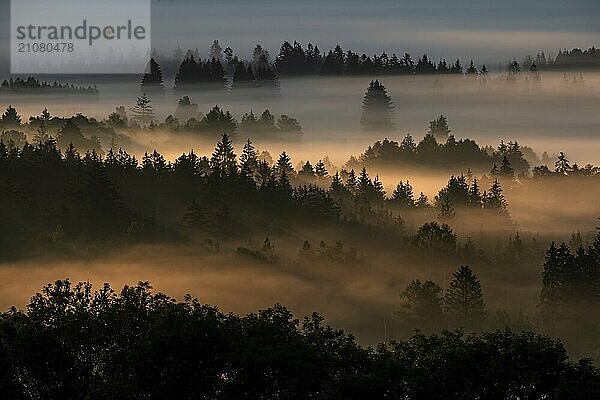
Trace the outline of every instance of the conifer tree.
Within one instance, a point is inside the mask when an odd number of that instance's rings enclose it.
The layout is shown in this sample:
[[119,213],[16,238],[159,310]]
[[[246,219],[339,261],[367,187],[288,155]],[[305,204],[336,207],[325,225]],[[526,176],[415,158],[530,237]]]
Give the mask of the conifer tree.
[[289,177],[289,176],[285,169],[283,170],[282,170],[277,181],[276,185],[279,192],[284,195],[285,199],[291,197],[293,190]]
[[150,123],[154,120],[154,113],[151,101],[145,93],[141,96],[136,99],[136,105],[129,110],[133,113],[132,120],[144,126]]
[[514,178],[514,170],[511,165],[506,155],[504,155],[502,159],[500,170],[500,175],[504,177],[513,178]]
[[178,89],[184,88],[186,86],[195,84],[199,83],[200,79],[201,65],[195,60],[194,55],[188,54],[184,60],[181,63],[175,78],[175,88]]
[[468,265],[461,265],[459,269],[453,273],[453,280],[451,281],[444,298],[444,305],[446,314],[451,321],[458,326],[470,329],[479,329],[485,317],[485,306],[480,283],[477,277]]
[[46,142],[50,137],[48,133],[48,130],[46,126],[46,121],[42,120],[41,120],[38,128],[36,131],[34,138],[34,142],[38,145],[40,145]]
[[467,75],[476,75],[478,71],[474,64],[473,60],[470,60],[470,63],[468,68],[466,72]]
[[415,203],[415,207],[423,209],[423,208],[427,208],[429,205],[427,196],[422,192],[421,191],[418,199],[417,199]]
[[315,167],[315,177],[316,175],[318,182],[322,182],[326,180],[328,176],[328,172],[325,166],[325,163],[321,160],[319,160]]
[[394,126],[392,121],[394,110],[392,99],[387,94],[385,87],[377,80],[370,82],[369,86],[363,100],[362,110],[361,125],[365,131],[380,132],[388,132],[393,130]]
[[258,156],[255,148],[249,138],[244,145],[242,153],[240,157],[241,169],[241,176],[249,181],[254,182],[254,177],[257,172],[258,164]]
[[499,179],[495,179],[492,184],[491,188],[489,190],[486,194],[484,200],[484,208],[486,209],[495,210],[501,213],[507,213],[507,206],[506,201],[503,194],[503,190],[498,180]]
[[439,211],[438,218],[441,220],[450,220],[454,218],[456,213],[455,214],[455,210],[454,206],[450,200],[449,196],[445,196],[440,200],[439,207]]
[[291,163],[291,159],[288,154],[284,151],[280,155],[276,164],[275,169],[279,177],[283,176],[285,174],[287,179],[289,179],[289,175],[293,172],[293,168]]
[[160,65],[156,62],[154,58],[151,58],[146,67],[146,69],[142,77],[140,86],[143,92],[150,93],[164,90],[164,85],[163,74]]
[[482,197],[479,186],[478,181],[475,177],[470,188],[468,196],[470,205],[476,208],[481,208],[482,206]]
[[556,172],[561,173],[559,174],[567,175],[572,169],[572,168],[566,156],[563,152],[560,152],[560,153],[556,162],[555,161],[555,166]]
[[[452,131],[449,128],[448,121],[444,115],[440,115],[436,120],[430,121],[430,126],[428,132],[428,134],[432,135],[435,139],[443,141],[447,140],[449,136]],[[442,143],[444,142],[439,142]]]
[[207,132],[212,133],[218,133],[220,134],[225,133],[228,135],[235,135],[237,132],[237,123],[229,111],[224,112],[217,104],[211,110],[211,111],[204,116],[201,122],[202,129]]
[[21,118],[16,109],[10,104],[0,118],[0,128],[6,130],[18,130],[21,126]]
[[298,176],[310,182],[313,182],[315,175],[314,169],[310,162],[311,161],[306,161],[306,162],[302,167],[298,173]]
[[232,142],[229,136],[225,133],[224,133],[221,140],[218,141],[210,162],[212,173],[218,177],[225,177],[237,175],[237,165],[236,156]]
[[255,78],[251,66],[246,67],[242,61],[237,62],[235,70],[233,75],[233,79],[234,83],[247,82],[252,82]]
[[222,63],[223,59],[223,49],[218,40],[214,40],[210,47],[209,54],[209,58],[211,59],[215,59]]
[[[40,116],[36,117],[35,120],[39,121],[39,126],[36,130],[34,137],[34,143],[39,145],[48,141],[49,137],[50,138],[48,129],[48,125],[51,119],[51,115],[45,107]],[[30,123],[34,121],[34,116],[30,118]]]
[[397,205],[401,207],[408,208],[415,206],[415,201],[412,187],[408,180],[404,184],[401,180],[397,186],[392,195],[392,202]]
[[347,181],[346,182],[346,186],[350,192],[350,193],[355,194],[358,188],[358,182],[356,174],[353,168],[351,170],[348,175]]
[[332,181],[330,187],[331,192],[335,194],[339,194],[343,192],[345,188],[344,184],[341,177],[340,176],[339,172],[336,171],[335,175],[333,176]]
[[462,74],[463,72],[463,68],[460,62],[461,61],[457,59],[454,64],[451,68],[451,72],[457,74]]
[[285,133],[301,133],[302,129],[299,123],[296,119],[284,114],[280,116],[278,120],[276,125],[280,132]]
[[373,186],[375,198],[377,201],[381,201],[385,200],[386,193],[384,189],[384,187],[381,181],[380,180],[378,175],[377,174],[373,182]]
[[507,70],[507,79],[510,81],[514,81],[517,79],[518,75],[521,71],[521,67],[517,60],[515,59],[508,65]]
[[242,117],[242,119],[239,128],[241,132],[248,133],[252,134],[257,132],[258,130],[258,120],[254,114],[252,109],[249,113],[245,113]]
[[277,131],[277,127],[275,125],[275,118],[267,108],[261,115],[257,122],[259,131],[266,134],[273,133]]
[[369,177],[368,173],[365,167],[363,167],[361,171],[360,175],[358,179],[358,193],[363,197],[368,198],[372,190],[373,184],[373,183]]
[[413,138],[410,134],[407,134],[400,144],[400,149],[401,151],[406,153],[411,154],[416,152],[416,147],[417,147]]

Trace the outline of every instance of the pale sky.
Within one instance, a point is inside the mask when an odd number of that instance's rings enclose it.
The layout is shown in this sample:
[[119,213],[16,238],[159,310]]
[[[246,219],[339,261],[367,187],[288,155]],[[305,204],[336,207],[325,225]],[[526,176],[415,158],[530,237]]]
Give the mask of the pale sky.
[[184,47],[198,47],[205,55],[211,40],[218,39],[246,58],[255,43],[261,43],[273,53],[277,52],[283,40],[319,43],[321,50],[333,48],[339,42],[343,47],[370,54],[383,51],[400,53],[407,51],[414,56],[427,51],[433,58],[475,58],[484,62],[500,62],[542,50],[555,53],[560,48],[600,46],[600,0],[414,0],[410,1],[396,0],[345,1],[335,0],[261,0],[155,0],[153,26],[154,46],[163,50],[179,43]]
[[[600,0],[372,0],[366,1],[344,0],[151,0],[153,5],[152,39],[154,47],[164,52],[169,51],[179,44],[184,48],[198,48],[204,57],[212,40],[219,39],[223,47],[230,46],[243,58],[247,58],[255,44],[260,43],[275,56],[284,40],[317,43],[322,51],[331,49],[338,43],[344,48],[371,55],[383,51],[400,55],[406,51],[415,58],[426,52],[435,60],[442,57],[450,59],[460,58],[464,63],[471,58],[491,66],[541,51],[552,54],[563,48],[600,46]],[[0,60],[6,61],[6,39],[9,34],[9,0],[0,0]],[[52,1],[60,8],[61,0],[39,0]],[[0,63],[0,72],[4,71],[4,63]]]

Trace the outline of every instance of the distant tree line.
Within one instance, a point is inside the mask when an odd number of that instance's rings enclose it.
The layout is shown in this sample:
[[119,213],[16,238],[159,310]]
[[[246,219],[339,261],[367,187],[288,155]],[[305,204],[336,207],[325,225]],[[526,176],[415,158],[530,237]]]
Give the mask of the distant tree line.
[[164,87],[163,72],[159,62],[164,63],[169,69],[176,65],[175,82],[175,90],[180,90],[203,86],[207,84],[218,84],[232,88],[261,86],[278,88],[278,77],[268,52],[258,45],[254,48],[252,60],[248,61],[241,60],[236,56],[234,56],[231,48],[223,49],[216,39],[211,46],[209,57],[203,61],[198,50],[188,50],[185,56],[180,48],[175,51],[171,59],[162,57],[155,51],[142,77],[141,86],[142,91],[148,92],[156,88]]
[[76,86],[72,84],[64,83],[60,83],[56,81],[49,83],[44,81],[40,81],[33,77],[29,77],[25,79],[18,77],[14,79],[3,80],[0,86],[0,95],[4,93],[17,94],[37,93],[50,94],[54,93],[59,94],[72,94],[97,95],[99,92],[96,86]]
[[[487,66],[476,67],[472,59],[466,67],[457,59],[450,62],[443,58],[435,61],[425,54],[415,59],[407,53],[398,56],[394,53],[389,55],[385,52],[373,55],[360,54],[351,50],[344,50],[337,44],[334,49],[322,53],[317,44],[308,43],[305,47],[298,42],[284,42],[274,60],[271,60],[270,54],[260,45],[254,47],[251,60],[241,60],[230,47],[223,49],[216,39],[209,49],[208,62],[218,61],[233,81],[260,80],[274,79],[278,76],[329,75],[362,75],[385,74],[405,75],[424,74],[488,74]],[[154,59],[165,66],[171,76],[180,73],[182,64],[191,57],[198,59],[200,52],[196,49],[185,52],[179,47],[168,56],[154,52]]]
[[[374,348],[360,346],[352,335],[324,324],[324,318],[316,313],[299,321],[285,307],[278,305],[244,316],[224,313],[189,296],[179,302],[165,294],[152,292],[149,282],[141,282],[136,286],[126,286],[118,293],[107,284],[95,290],[89,283],[72,284],[66,280],[49,284],[32,298],[25,311],[10,310],[0,314],[0,389],[5,397],[16,400],[37,398],[104,399],[171,399],[194,398],[225,399],[307,399],[446,399],[450,398],[525,399],[596,399],[600,389],[600,372],[588,360],[570,361],[560,341],[530,332],[513,332],[507,329],[478,335],[449,332],[428,336],[418,332],[411,339],[381,344]],[[460,293],[475,283],[462,268],[455,276],[457,284],[449,289],[446,302],[461,315],[465,314]],[[406,298],[419,299],[422,291],[438,291],[414,282],[405,292]],[[418,300],[412,304],[429,308]]]
[[59,148],[64,152],[71,143],[82,152],[95,150],[99,155],[104,155],[105,149],[109,147],[128,147],[132,142],[126,134],[133,130],[164,131],[180,134],[203,135],[216,139],[224,132],[234,136],[238,133],[247,134],[253,137],[278,137],[285,134],[289,137],[302,133],[302,128],[298,120],[284,113],[277,118],[267,109],[256,116],[252,110],[244,114],[239,123],[230,112],[222,109],[217,104],[206,115],[199,111],[197,104],[192,104],[188,96],[181,97],[174,113],[169,115],[163,122],[157,122],[150,97],[145,94],[137,98],[135,105],[128,110],[123,106],[119,106],[104,120],[99,120],[79,114],[69,117],[54,116],[45,108],[40,115],[30,117],[28,122],[23,121],[17,110],[10,104],[0,116],[0,137],[4,142],[5,146],[23,148],[27,142],[38,144],[51,137],[55,138]]
[[351,50],[344,51],[338,43],[334,49],[322,54],[317,46],[309,43],[305,49],[300,43],[296,42],[292,44],[286,41],[282,45],[275,61],[278,73],[282,75],[309,75],[313,74],[332,75],[358,75],[391,74],[409,75],[418,74],[470,74],[487,73],[487,69],[484,64],[479,71],[472,60],[466,70],[458,59],[451,62],[441,59],[435,62],[426,54],[415,60],[407,53],[399,57],[395,54],[389,55],[385,52],[378,55],[369,56],[365,54],[359,54]]
[[197,113],[191,116],[185,112],[180,108],[182,103],[188,101],[183,98],[180,102],[174,116],[170,115],[166,118],[164,122],[158,124],[152,123],[148,129],[163,129],[172,132],[198,133],[218,135],[223,132],[233,136],[239,133],[250,135],[253,137],[266,137],[278,134],[298,134],[302,133],[302,128],[298,120],[285,114],[280,115],[277,119],[267,108],[258,116],[254,114],[253,110],[244,114],[239,122],[233,117],[229,111],[224,111],[217,105],[212,108],[207,114],[200,117],[201,114]]
[[523,61],[524,68],[528,68],[534,63],[539,69],[546,70],[587,70],[600,68],[600,50],[594,46],[588,49],[584,50],[575,47],[571,50],[565,49],[561,49],[554,58],[548,56],[543,52],[538,53],[535,57],[531,56],[526,56]]
[[407,134],[400,143],[386,138],[371,145],[358,158],[352,156],[345,166],[352,168],[357,168],[361,166],[373,167],[410,166],[417,166],[433,168],[448,167],[465,170],[469,168],[481,170],[489,170],[492,175],[504,175],[509,176],[527,175],[530,171],[530,165],[524,154],[530,152],[529,148],[524,149],[518,142],[501,143],[496,149],[489,147],[481,147],[474,141],[470,139],[456,139],[453,134],[438,135],[433,127],[428,132],[421,141],[417,143],[411,134]]

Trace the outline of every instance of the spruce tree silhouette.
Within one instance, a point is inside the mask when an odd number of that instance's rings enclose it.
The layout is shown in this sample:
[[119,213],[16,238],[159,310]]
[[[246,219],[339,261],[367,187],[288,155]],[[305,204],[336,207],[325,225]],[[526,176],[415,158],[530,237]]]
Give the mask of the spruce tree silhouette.
[[474,64],[473,60],[470,60],[470,63],[468,68],[466,72],[467,75],[475,75],[478,73],[477,69]]
[[451,321],[457,326],[469,329],[476,329],[480,328],[485,317],[485,307],[480,282],[468,265],[461,265],[459,269],[453,273],[453,279],[450,283],[445,295],[444,300],[445,311]]
[[240,159],[240,173],[243,178],[250,182],[254,183],[254,178],[258,168],[258,155],[255,148],[250,139],[248,139],[244,145]]
[[208,133],[216,133],[220,134],[225,133],[229,135],[235,135],[237,131],[237,123],[229,111],[224,111],[217,105],[210,110],[210,112],[205,115],[201,122],[202,130]]
[[394,204],[404,208],[410,208],[415,206],[415,201],[412,187],[408,180],[404,184],[401,180],[393,192],[391,200]]
[[361,123],[363,130],[371,132],[388,132],[393,130],[394,126],[392,121],[394,110],[392,99],[387,94],[385,87],[377,80],[370,82],[369,86],[363,100]]
[[569,161],[566,156],[563,152],[560,152],[560,153],[556,162],[555,161],[555,166],[556,172],[561,173],[559,174],[567,175],[572,169],[572,168]]
[[217,142],[217,144],[210,161],[212,173],[218,177],[228,177],[235,176],[238,171],[236,156],[232,142],[230,138],[227,134],[223,134],[221,140]]
[[146,93],[160,92],[164,91],[164,85],[163,74],[160,65],[156,62],[154,58],[151,58],[146,67],[146,69],[142,77],[140,86],[142,91]]
[[436,140],[442,143],[448,139],[450,133],[453,132],[449,128],[447,119],[444,115],[440,115],[436,120],[430,121],[430,126],[428,132],[429,134],[434,136]]
[[151,123],[154,119],[154,113],[150,98],[144,93],[141,96],[137,98],[135,106],[130,109],[132,113],[132,120],[137,123],[143,126],[146,126]]
[[18,130],[21,126],[21,116],[18,114],[16,109],[10,104],[0,118],[0,128],[6,130]]
[[302,133],[302,128],[299,123],[295,118],[290,117],[284,114],[283,113],[277,121],[276,125],[280,132],[285,133]]

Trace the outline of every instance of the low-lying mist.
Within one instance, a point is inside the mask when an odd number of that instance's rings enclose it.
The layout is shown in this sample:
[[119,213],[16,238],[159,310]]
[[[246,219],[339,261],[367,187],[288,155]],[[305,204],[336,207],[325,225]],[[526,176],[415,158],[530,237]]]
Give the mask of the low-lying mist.
[[[164,95],[153,95],[152,100],[157,119],[161,121],[174,112],[179,97],[188,96],[201,112],[206,113],[216,104],[232,113],[239,121],[243,114],[252,110],[257,114],[268,108],[274,115],[286,114],[298,119],[304,130],[301,140],[293,140],[289,143],[264,141],[257,137],[252,138],[258,145],[276,153],[285,149],[299,159],[317,159],[327,155],[337,166],[347,161],[348,154],[357,154],[374,141],[383,138],[381,133],[364,133],[360,128],[361,102],[370,79],[380,78],[394,102],[396,131],[385,135],[394,140],[401,140],[407,132],[419,139],[426,133],[429,121],[442,113],[448,118],[452,132],[457,138],[468,137],[481,143],[496,146],[499,140],[515,140],[533,147],[540,154],[545,151],[551,154],[563,151],[581,163],[600,163],[600,158],[596,152],[600,114],[597,114],[600,83],[600,72],[582,72],[583,82],[573,83],[573,76],[579,77],[579,72],[566,74],[566,81],[562,73],[542,72],[540,83],[531,83],[524,72],[517,82],[507,82],[502,75],[491,74],[484,85],[475,78],[447,76],[411,76],[282,78],[279,88],[194,89],[173,91],[171,82],[165,82],[166,90]],[[66,97],[24,96],[0,98],[0,103],[11,104],[16,107],[26,120],[30,115],[38,115],[45,106],[53,115],[68,116],[80,113],[103,120],[120,105],[131,108],[140,92],[138,79],[128,78],[112,82],[104,80],[96,82],[101,94],[97,97]],[[175,140],[168,149],[160,146],[163,152],[175,154],[202,146],[201,142],[189,138],[185,140]],[[133,138],[137,145],[135,151],[141,153],[159,146],[164,138]],[[70,79],[76,84],[85,85],[93,83]]]
[[[216,305],[224,312],[247,313],[279,303],[287,305],[297,316],[308,315],[315,311],[327,316],[327,322],[356,334],[361,342],[370,344],[400,336],[399,320],[396,315],[400,308],[400,293],[407,284],[414,279],[437,281],[445,289],[458,265],[440,260],[417,260],[402,254],[379,254],[367,251],[369,261],[341,264],[320,261],[310,265],[300,265],[295,262],[301,243],[282,238],[273,240],[281,260],[278,264],[265,264],[246,259],[223,248],[221,253],[209,254],[200,246],[137,246],[123,249],[95,259],[23,262],[0,265],[0,307],[4,309],[14,305],[20,308],[27,304],[29,295],[48,283],[67,277],[72,281],[88,281],[98,287],[105,282],[110,282],[112,286],[134,285],[139,281],[150,281],[155,289],[169,294],[181,300],[186,293],[190,293],[204,303]],[[540,285],[535,279],[524,284],[518,284],[495,279],[496,272],[487,271],[477,264],[472,266],[481,277],[487,307],[493,311],[502,308],[516,315],[520,311],[533,313],[537,304]],[[530,274],[534,277],[538,268]]]

